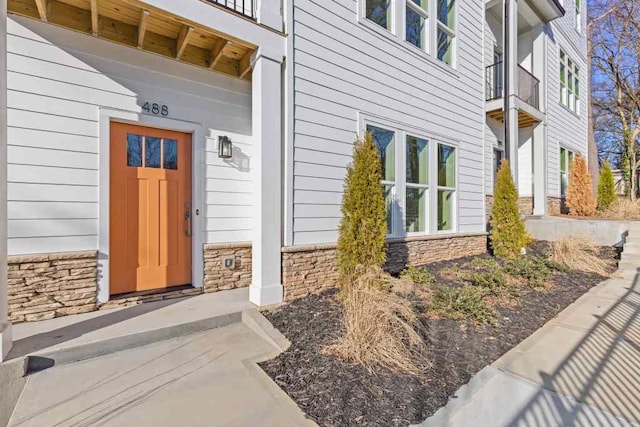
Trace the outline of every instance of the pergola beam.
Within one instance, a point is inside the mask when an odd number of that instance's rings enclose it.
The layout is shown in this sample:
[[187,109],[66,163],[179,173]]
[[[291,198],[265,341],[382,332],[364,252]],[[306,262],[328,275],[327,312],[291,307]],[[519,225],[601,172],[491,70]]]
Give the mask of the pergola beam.
[[98,4],[98,0],[90,0],[91,4],[91,16],[92,28],[92,32],[94,36],[98,36],[99,34],[99,19]]
[[143,48],[143,47],[146,30],[148,19],[150,12],[143,9],[141,12],[138,28],[137,46],[139,50]]
[[195,28],[185,25],[181,29],[177,42],[176,47],[176,59],[180,59],[182,56],[188,44],[189,36]]
[[238,75],[240,79],[244,79],[251,70],[251,57],[253,53],[252,51],[247,51],[247,52],[242,58],[239,62],[239,73]]
[[225,39],[221,39],[215,43],[211,51],[211,57],[209,63],[209,70],[213,70],[216,65],[222,57],[223,49],[228,45],[229,41]]
[[47,13],[47,0],[35,0],[38,12],[42,21],[46,21],[48,20]]

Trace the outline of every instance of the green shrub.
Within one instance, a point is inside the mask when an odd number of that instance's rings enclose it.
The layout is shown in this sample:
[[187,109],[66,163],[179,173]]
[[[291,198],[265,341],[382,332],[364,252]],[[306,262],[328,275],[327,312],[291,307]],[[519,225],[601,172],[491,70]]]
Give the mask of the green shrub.
[[353,160],[347,169],[342,204],[342,218],[339,230],[339,237],[337,247],[337,255],[340,277],[344,280],[353,275],[358,264],[364,267],[376,266],[381,268],[386,259],[386,242],[387,224],[385,204],[381,184],[381,165],[378,151],[370,133],[367,133],[363,139],[355,141],[354,145]]
[[503,160],[497,175],[494,193],[494,199],[490,223],[491,228],[490,235],[491,248],[496,256],[504,258],[509,258],[519,255],[522,249],[530,242],[530,238],[527,233],[518,208],[518,193],[511,172],[508,160]]
[[497,260],[493,258],[477,257],[472,260],[472,265],[479,268],[488,269],[492,270],[495,269],[500,269],[501,267]]
[[489,271],[476,273],[472,273],[469,277],[469,282],[474,286],[482,287],[490,290],[494,291],[498,288],[507,286],[507,280],[503,273],[499,269],[495,269]]
[[436,283],[435,277],[427,269],[423,267],[419,267],[409,266],[400,273],[400,277],[410,280],[414,283],[417,284],[431,285]]
[[541,257],[518,257],[505,261],[504,266],[504,271],[508,274],[514,277],[519,277],[527,280],[528,284],[533,287],[542,287],[549,280],[551,273],[547,263],[547,260]]
[[609,161],[605,161],[600,171],[597,193],[598,209],[601,211],[606,211],[614,203],[617,198],[615,188],[614,178]]
[[434,289],[434,293],[431,300],[430,310],[442,317],[456,320],[464,320],[471,319],[483,324],[485,323],[496,324],[497,313],[486,303],[485,299],[487,292],[484,288],[471,286],[465,286],[461,288],[445,286],[439,286]]

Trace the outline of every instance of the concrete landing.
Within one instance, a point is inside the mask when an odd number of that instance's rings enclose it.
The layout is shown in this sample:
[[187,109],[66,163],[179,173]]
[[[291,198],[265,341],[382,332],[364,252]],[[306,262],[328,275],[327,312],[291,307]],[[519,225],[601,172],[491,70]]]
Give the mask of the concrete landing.
[[29,377],[9,425],[13,427],[39,426],[180,426],[298,426],[313,425],[293,402],[254,362],[275,357],[281,350],[243,323],[239,323],[194,335],[180,337],[36,373]]
[[147,303],[135,306],[68,316],[39,322],[16,324],[13,329],[14,343],[8,358],[12,359],[33,355],[52,359],[57,364],[73,362],[171,338],[200,332],[240,321],[243,311],[255,308],[249,301],[248,289],[244,288],[228,291]]

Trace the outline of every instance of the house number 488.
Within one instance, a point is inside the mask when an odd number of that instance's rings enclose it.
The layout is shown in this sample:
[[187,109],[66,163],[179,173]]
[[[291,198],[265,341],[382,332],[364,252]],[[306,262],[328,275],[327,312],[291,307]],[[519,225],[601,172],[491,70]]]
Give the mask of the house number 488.
[[169,114],[169,109],[167,105],[155,103],[146,102],[142,107],[142,110],[148,113],[155,115],[168,116]]

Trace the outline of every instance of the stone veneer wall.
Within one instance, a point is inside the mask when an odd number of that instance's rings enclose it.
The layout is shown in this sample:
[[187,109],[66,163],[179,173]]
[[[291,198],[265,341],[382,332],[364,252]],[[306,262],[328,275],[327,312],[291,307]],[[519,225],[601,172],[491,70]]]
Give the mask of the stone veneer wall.
[[9,320],[14,323],[37,321],[74,314],[89,312],[96,310],[97,292],[97,252],[92,250],[87,252],[55,253],[51,254],[8,256],[8,304]]
[[[336,259],[336,245],[332,244],[322,245],[296,246],[283,248],[282,261],[283,270],[282,277],[284,288],[284,301],[291,301],[310,294],[316,294],[336,286],[338,277],[338,269]],[[487,240],[486,233],[449,236],[423,236],[389,241],[386,268],[389,272],[396,273],[402,270],[406,265],[423,265],[444,260],[448,260],[485,253],[487,249]]]
[[561,214],[563,209],[563,202],[562,198],[552,197],[548,197],[547,202],[547,214],[550,215],[554,215],[556,216]]
[[[204,292],[213,292],[250,286],[252,278],[252,255],[251,242],[245,243],[214,244],[204,245]],[[223,264],[223,259],[229,257],[235,257],[235,269],[226,269]]]
[[[519,210],[522,215],[528,216],[533,214],[533,197],[522,197],[518,199],[518,204]],[[492,195],[486,195],[485,199],[486,217],[488,222],[491,216],[493,205],[493,201],[494,199]]]

